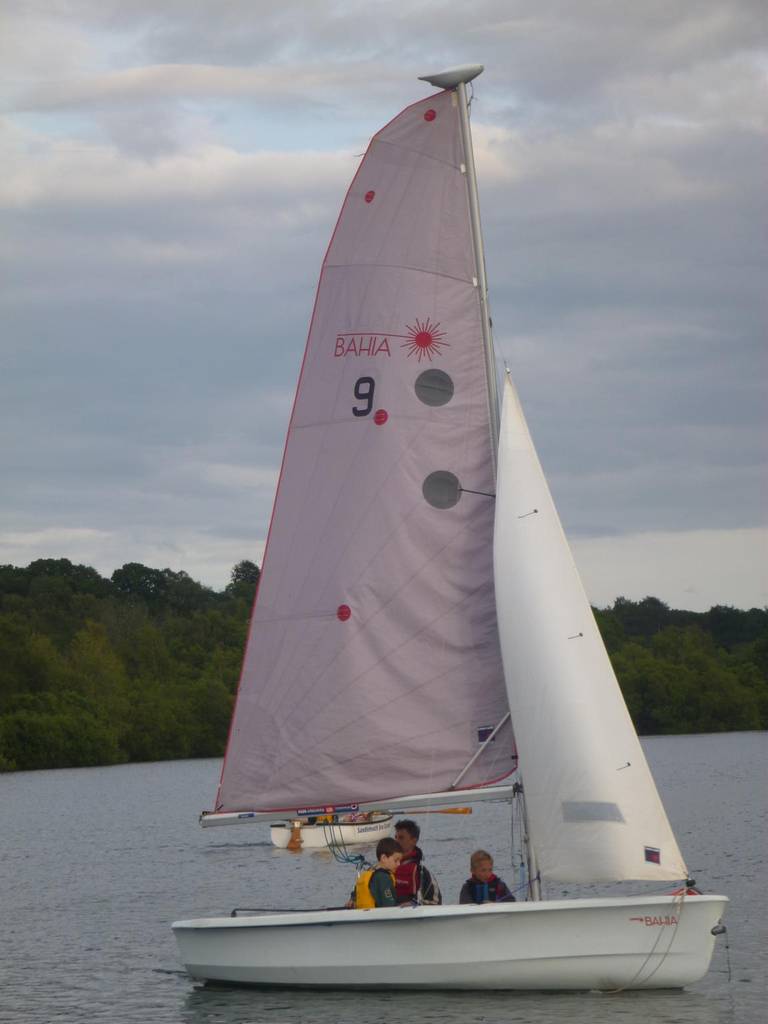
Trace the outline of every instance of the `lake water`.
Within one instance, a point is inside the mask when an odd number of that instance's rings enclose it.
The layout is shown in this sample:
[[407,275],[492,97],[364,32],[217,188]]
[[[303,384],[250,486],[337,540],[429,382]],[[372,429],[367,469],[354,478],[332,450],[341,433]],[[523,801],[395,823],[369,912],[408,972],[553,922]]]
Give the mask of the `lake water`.
[[[644,746],[681,847],[700,889],[731,896],[727,917],[731,977],[723,937],[718,940],[710,973],[687,991],[603,994],[330,993],[210,988],[193,983],[180,968],[170,924],[175,919],[226,913],[236,906],[315,907],[341,903],[354,883],[354,869],[337,864],[325,852],[292,854],[271,848],[266,826],[252,825],[203,830],[196,824],[199,811],[210,806],[218,779],[219,761],[190,761],[0,775],[0,1023],[49,1024],[80,1021],[203,1024],[284,1024],[288,1022],[509,1022],[589,1024],[763,1022],[766,1002],[768,823],[768,733],[645,738]],[[432,815],[422,818],[422,848],[448,899],[455,899],[466,873],[468,853],[480,844],[495,853],[498,874],[511,877],[508,810],[502,805],[478,805],[471,816]],[[559,896],[563,889],[550,887],[548,896]]]

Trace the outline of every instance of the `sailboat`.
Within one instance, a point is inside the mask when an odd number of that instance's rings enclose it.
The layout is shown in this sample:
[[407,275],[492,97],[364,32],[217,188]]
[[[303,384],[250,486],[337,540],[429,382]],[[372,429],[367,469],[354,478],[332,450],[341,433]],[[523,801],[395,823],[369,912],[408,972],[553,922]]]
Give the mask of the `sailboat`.
[[[377,810],[401,811],[483,801],[518,801],[523,810],[527,888],[519,902],[250,914],[179,921],[172,925],[186,970],[196,979],[261,985],[481,989],[629,989],[685,986],[707,972],[727,897],[699,894],[692,886],[584,593],[509,374],[500,413],[466,87],[484,68],[468,64],[422,79],[439,90],[402,111],[374,136],[348,191],[322,269],[284,454],[227,749],[214,808],[201,819],[206,826]],[[648,895],[543,900],[543,886],[553,882],[656,881],[661,891]]]
[[271,823],[270,838],[273,845],[280,849],[298,850],[303,849],[341,848],[358,845],[369,846],[390,835],[393,828],[393,814],[355,813],[340,815],[333,813],[308,816],[287,821]]

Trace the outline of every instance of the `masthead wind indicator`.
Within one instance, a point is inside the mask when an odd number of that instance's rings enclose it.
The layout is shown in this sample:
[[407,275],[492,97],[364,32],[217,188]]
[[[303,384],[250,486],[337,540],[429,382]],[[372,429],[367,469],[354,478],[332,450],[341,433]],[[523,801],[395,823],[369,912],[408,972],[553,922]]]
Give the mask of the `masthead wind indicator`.
[[469,82],[481,74],[485,67],[480,64],[467,64],[451,68],[431,75],[419,76],[419,80],[423,81],[442,89],[454,89],[460,84]]

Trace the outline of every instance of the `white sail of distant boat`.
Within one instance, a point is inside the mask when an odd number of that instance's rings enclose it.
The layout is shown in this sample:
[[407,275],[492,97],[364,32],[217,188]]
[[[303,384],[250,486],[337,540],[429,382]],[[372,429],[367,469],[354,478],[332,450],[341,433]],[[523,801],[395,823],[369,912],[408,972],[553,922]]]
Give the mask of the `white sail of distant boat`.
[[183,961],[193,977],[264,985],[481,988],[632,988],[682,986],[706,973],[726,898],[688,892],[591,899],[539,900],[539,881],[686,880],[687,872],[603,647],[510,380],[506,383],[500,440],[496,383],[465,85],[483,69],[475,64],[427,78],[442,91],[408,107],[373,138],[348,193],[323,266],[288,438],[228,747],[211,824],[377,807],[385,809],[479,799],[524,793],[530,901],[480,906],[407,907],[194,919],[173,925]]

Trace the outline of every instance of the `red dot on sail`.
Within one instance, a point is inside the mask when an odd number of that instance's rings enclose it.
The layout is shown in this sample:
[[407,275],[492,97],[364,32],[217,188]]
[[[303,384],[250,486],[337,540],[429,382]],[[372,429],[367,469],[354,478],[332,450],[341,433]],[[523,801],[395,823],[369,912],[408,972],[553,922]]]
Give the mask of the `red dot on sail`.
[[436,111],[433,109],[428,109],[424,115],[424,120],[428,122],[435,120],[436,116]]
[[374,415],[374,421],[376,425],[382,425],[386,423],[388,419],[388,413],[383,409],[378,409]]
[[370,204],[373,200],[375,196],[375,190],[370,190],[364,195],[365,202]]
[[351,610],[349,606],[345,604],[343,604],[338,607],[337,612],[337,618],[342,622],[346,622],[351,616]]
[[420,331],[414,335],[412,341],[418,347],[424,349],[428,348],[433,344],[434,338],[431,332],[427,331]]

